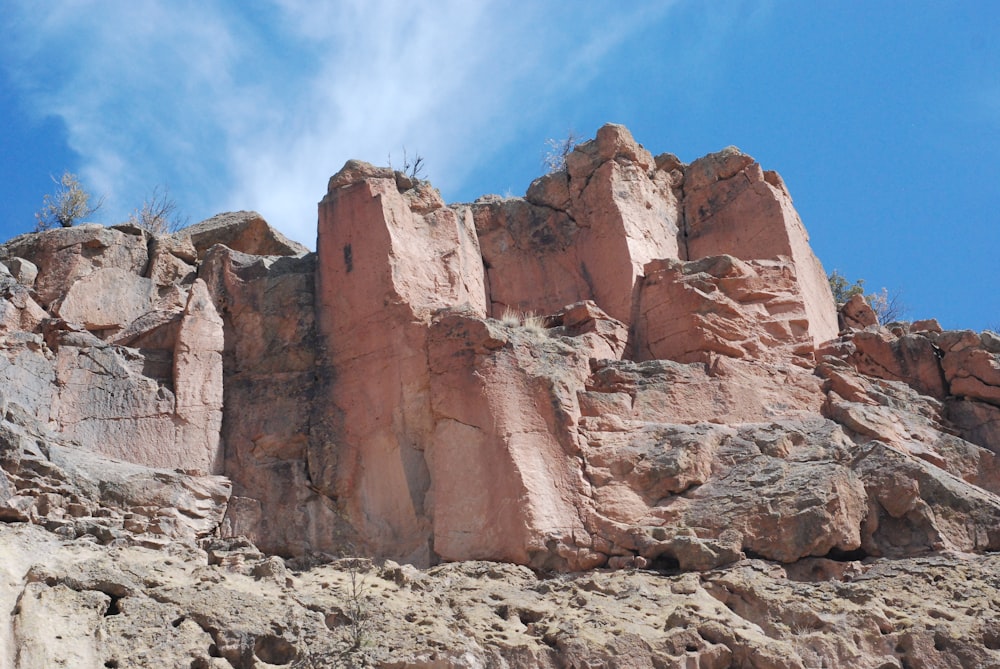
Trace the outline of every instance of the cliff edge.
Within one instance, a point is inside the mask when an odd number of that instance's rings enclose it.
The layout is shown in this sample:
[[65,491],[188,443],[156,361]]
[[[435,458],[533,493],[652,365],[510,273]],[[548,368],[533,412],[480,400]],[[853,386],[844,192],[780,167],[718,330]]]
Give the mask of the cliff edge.
[[[227,213],[164,237],[133,226],[80,226],[21,236],[0,246],[0,544],[8,565],[1,594],[11,615],[0,650],[10,666],[156,666],[158,647],[179,667],[325,666],[366,662],[375,666],[822,666],[1000,666],[990,559],[1000,545],[1000,340],[991,332],[943,331],[934,320],[880,325],[862,299],[837,306],[782,178],[732,147],[685,165],[670,153],[653,157],[622,126],[608,125],[568,155],[565,168],[535,180],[524,198],[487,198],[449,206],[428,182],[354,160],[333,176],[319,205],[316,253],[284,238],[253,212]],[[942,593],[906,582],[901,572],[960,591],[966,574],[982,593],[963,595],[962,612]],[[44,642],[52,617],[65,621],[66,643]],[[365,645],[351,601],[366,605]]]

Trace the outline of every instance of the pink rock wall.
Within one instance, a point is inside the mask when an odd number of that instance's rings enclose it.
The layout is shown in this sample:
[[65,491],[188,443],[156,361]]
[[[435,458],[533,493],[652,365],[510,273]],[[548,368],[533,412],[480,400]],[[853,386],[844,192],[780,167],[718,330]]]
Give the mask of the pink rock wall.
[[766,172],[751,158],[731,147],[721,152],[711,154],[692,163],[685,171],[684,193],[685,247],[688,260],[725,253],[746,260],[783,258],[794,265],[798,287],[813,342],[817,346],[836,337],[838,330],[836,313],[826,273],[810,248],[807,234],[781,178],[774,172]]
[[582,144],[568,156],[566,170],[553,173],[533,182],[525,200],[485,199],[471,205],[487,271],[491,316],[500,317],[507,308],[523,312],[554,313],[567,304],[590,299],[612,317],[630,324],[637,280],[642,274],[644,264],[655,258],[678,257],[678,230],[680,215],[677,191],[679,176],[655,168],[653,157],[622,126],[608,125],[601,128],[596,139]]
[[[526,200],[486,198],[468,206],[445,207],[433,190],[392,171],[353,161],[332,178],[320,208],[317,250],[317,327],[322,349],[307,463],[312,487],[339,507],[347,526],[334,531],[376,553],[420,563],[441,559],[503,559],[542,567],[579,568],[602,563],[612,555],[644,550],[650,559],[675,548],[623,539],[615,508],[633,493],[594,496],[581,462],[581,435],[576,428],[588,412],[610,420],[622,405],[621,421],[634,421],[633,408],[653,395],[598,396],[587,391],[593,357],[711,361],[714,354],[761,361],[798,357],[809,368],[816,340],[837,334],[811,322],[814,313],[837,325],[831,296],[810,289],[812,273],[823,271],[812,255],[797,218],[783,210],[788,197],[772,185],[738,199],[749,221],[726,220],[778,240],[776,248],[743,248],[746,262],[730,256],[686,262],[693,241],[685,218],[697,214],[686,194],[689,187],[713,207],[712,189],[738,185],[735,176],[757,164],[733,151],[714,162],[686,167],[668,155],[656,160],[620,126],[607,126],[568,157],[566,169],[534,182]],[[787,406],[818,408],[818,384],[796,378],[752,408],[731,409],[748,416],[784,415]],[[713,232],[707,222],[718,211],[703,210],[693,242],[698,254],[744,244],[739,234]],[[716,368],[722,392],[760,387],[753,374]],[[545,314],[548,327],[494,319],[508,311]],[[805,547],[814,552],[834,546],[855,547],[861,539],[838,529],[840,539]],[[728,403],[702,383],[691,397],[711,398],[715,408]],[[693,401],[682,401],[668,409],[693,417],[703,414]],[[830,523],[853,523],[857,515],[831,518]],[[590,299],[592,307],[563,308]]]
[[483,316],[486,310],[483,268],[470,217],[444,207],[437,193],[425,184],[404,184],[402,175],[353,161],[330,180],[328,194],[321,203],[317,247],[317,324],[330,381],[318,389],[318,416],[308,459],[313,483],[324,495],[342,501],[345,514],[361,538],[378,552],[421,563],[430,561],[429,529],[423,501],[429,482],[424,450],[434,429],[430,402],[426,336],[431,315],[437,309],[461,306]]

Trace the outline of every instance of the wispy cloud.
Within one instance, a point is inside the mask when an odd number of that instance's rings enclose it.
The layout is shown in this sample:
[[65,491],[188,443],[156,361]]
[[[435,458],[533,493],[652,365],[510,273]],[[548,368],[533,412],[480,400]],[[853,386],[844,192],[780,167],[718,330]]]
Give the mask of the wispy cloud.
[[315,234],[315,202],[322,196],[328,176],[353,156],[384,164],[390,154],[400,163],[402,148],[420,152],[433,167],[434,182],[445,190],[457,189],[470,170],[487,160],[531,118],[605,65],[604,58],[654,15],[661,16],[672,2],[608,14],[585,8],[547,8],[531,3],[445,1],[433,3],[361,0],[321,4],[291,0],[262,4],[148,1],[28,3],[9,6],[3,33],[13,36],[1,50],[16,82],[39,114],[60,116],[66,123],[71,146],[83,159],[82,175],[95,191],[108,194],[109,217],[124,218],[155,185],[165,185],[194,218],[233,208],[255,208],[290,236],[310,244]]

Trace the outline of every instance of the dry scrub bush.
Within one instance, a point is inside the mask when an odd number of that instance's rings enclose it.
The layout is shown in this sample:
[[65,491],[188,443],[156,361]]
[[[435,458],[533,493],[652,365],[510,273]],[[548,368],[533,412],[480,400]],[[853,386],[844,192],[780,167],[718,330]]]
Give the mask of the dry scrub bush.
[[533,312],[525,312],[523,313],[509,307],[506,307],[500,318],[501,323],[509,327],[522,327],[527,331],[533,334],[539,334],[544,332],[547,318],[544,316],[537,315]]
[[859,279],[852,283],[835,269],[827,276],[835,302],[838,306],[845,303],[852,297],[859,294],[863,296],[874,312],[880,324],[884,325],[901,319],[906,315],[907,309],[899,291],[890,292],[884,286],[880,291],[868,294],[864,292],[864,279]]
[[177,203],[170,197],[167,189],[161,190],[157,186],[142,205],[131,214],[127,222],[144,229],[156,235],[161,235],[174,233],[186,225],[186,221],[179,217]]
[[94,206],[90,205],[91,195],[82,188],[76,175],[66,171],[58,182],[53,176],[53,182],[58,185],[54,194],[46,194],[43,199],[43,207],[35,214],[36,220],[36,232],[59,226],[64,227],[70,227],[99,210],[103,204],[104,198],[100,198]]
[[561,139],[550,139],[546,140],[547,151],[543,159],[543,164],[548,173],[560,171],[566,167],[566,161],[568,156],[580,141],[579,137],[574,131],[570,130],[565,138]]

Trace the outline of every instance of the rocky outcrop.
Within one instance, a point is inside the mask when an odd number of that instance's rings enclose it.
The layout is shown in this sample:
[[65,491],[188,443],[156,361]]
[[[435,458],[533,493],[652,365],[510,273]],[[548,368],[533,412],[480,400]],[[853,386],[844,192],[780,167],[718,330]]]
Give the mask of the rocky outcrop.
[[[654,157],[623,128],[609,124],[567,156],[566,168],[534,181],[525,198],[485,197],[471,204],[446,205],[430,183],[354,160],[331,178],[320,208],[316,254],[282,237],[253,212],[224,214],[171,235],[155,236],[134,226],[82,226],[20,237],[0,246],[0,547],[6,563],[0,598],[12,618],[0,634],[0,653],[10,666],[320,666],[340,664],[443,666],[992,666],[999,643],[984,614],[993,591],[990,554],[1000,548],[1000,340],[992,333],[946,332],[933,320],[882,327],[860,297],[837,309],[782,179],[732,147],[686,165],[668,153]],[[41,622],[49,619],[61,640],[45,644]],[[370,556],[381,566],[359,559],[319,567],[339,555]],[[947,604],[964,591],[963,613]]]
[[[207,251],[217,244],[221,244],[239,252],[256,255],[273,256],[296,256],[308,253],[308,248],[297,242],[290,240],[273,228],[256,212],[243,211],[224,213],[185,228],[173,236],[172,245],[183,245],[188,244],[194,248],[198,259],[202,259]],[[174,251],[173,254],[184,259],[188,259]]]
[[592,571],[573,575],[544,575],[516,565],[479,562],[447,563],[423,572],[397,563],[350,559],[315,564],[267,558],[243,542],[204,541],[201,547],[178,545],[168,555],[142,547],[123,547],[111,552],[85,541],[65,542],[30,525],[0,525],[1,603],[13,623],[0,632],[0,655],[13,667],[237,667],[449,667],[516,666],[554,668],[565,666],[755,668],[858,667],[990,667],[1000,661],[1000,632],[995,617],[997,556],[945,553],[919,558],[872,562],[807,559],[786,567],[756,559],[704,573],[666,574],[643,570]]

